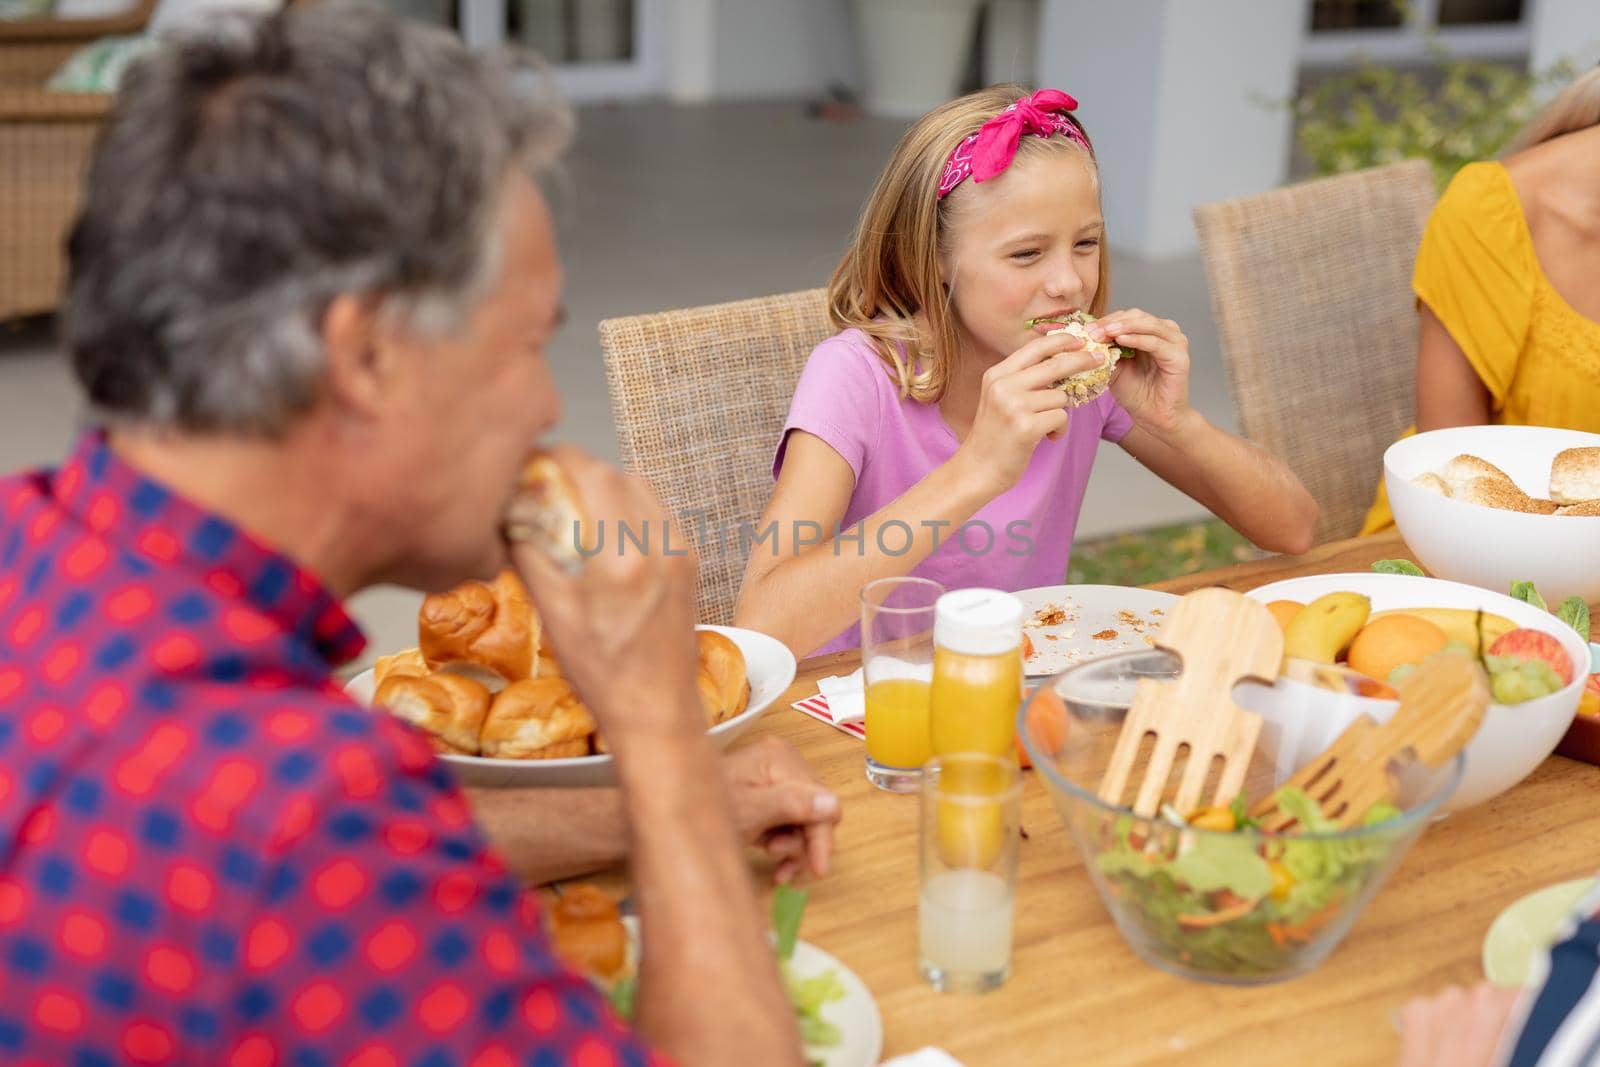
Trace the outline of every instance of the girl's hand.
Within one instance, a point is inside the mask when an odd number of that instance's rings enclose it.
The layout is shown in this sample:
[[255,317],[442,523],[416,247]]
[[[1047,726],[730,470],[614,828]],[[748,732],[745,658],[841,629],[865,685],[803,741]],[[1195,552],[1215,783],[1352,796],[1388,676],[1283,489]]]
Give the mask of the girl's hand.
[[1124,359],[1115,369],[1111,386],[1114,396],[1137,423],[1157,432],[1171,431],[1178,426],[1189,409],[1188,384],[1190,363],[1187,339],[1177,324],[1137,309],[1108,312],[1087,328],[1091,336],[1114,343],[1140,354],[1142,358]]
[[985,477],[992,478],[996,494],[1009,488],[1021,478],[1040,439],[1067,427],[1066,393],[1053,387],[1053,382],[1096,366],[1098,357],[1084,350],[1081,339],[1063,332],[1033,339],[984,373],[981,392],[971,429],[961,448]]

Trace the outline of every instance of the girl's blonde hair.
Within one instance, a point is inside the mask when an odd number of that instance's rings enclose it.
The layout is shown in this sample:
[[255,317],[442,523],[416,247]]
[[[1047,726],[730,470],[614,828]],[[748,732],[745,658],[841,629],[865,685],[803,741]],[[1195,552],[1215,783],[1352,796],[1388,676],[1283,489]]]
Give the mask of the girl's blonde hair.
[[[961,344],[949,296],[940,280],[940,255],[948,251],[952,212],[959,207],[967,182],[941,200],[936,195],[947,158],[960,142],[1030,91],[1020,85],[1006,84],[980,90],[943,105],[918,120],[901,139],[868,198],[850,245],[830,280],[828,296],[831,321],[838,330],[857,328],[866,334],[898,384],[902,396],[933,403],[942,397]],[[1022,135],[1018,157],[1065,149],[1082,152],[1097,175],[1093,156],[1066,136]],[[1097,289],[1089,312],[1101,315],[1108,297],[1109,259],[1102,241]],[[926,337],[919,330],[915,318],[920,312],[926,325]]]
[[1546,107],[1515,135],[1502,154],[1510,155],[1561,136],[1600,124],[1600,68],[1595,68],[1577,78],[1550,102]]

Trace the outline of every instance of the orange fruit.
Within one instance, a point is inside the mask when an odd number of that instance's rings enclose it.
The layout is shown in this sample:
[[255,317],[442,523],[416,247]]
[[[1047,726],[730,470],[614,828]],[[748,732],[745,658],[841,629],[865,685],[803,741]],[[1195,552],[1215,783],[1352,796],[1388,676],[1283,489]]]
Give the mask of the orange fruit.
[[1444,648],[1449,639],[1442,629],[1427,619],[1404,613],[1384,616],[1369,623],[1359,631],[1350,647],[1347,661],[1350,668],[1373,679],[1386,682],[1395,668],[1402,665],[1420,663],[1428,656]]
[[1271,612],[1281,629],[1286,628],[1291,618],[1295,615],[1305,606],[1301,603],[1289,600],[1279,600],[1267,603],[1266,608]]
[[1589,676],[1581,696],[1577,714],[1591,718],[1600,719],[1600,673],[1594,673]]

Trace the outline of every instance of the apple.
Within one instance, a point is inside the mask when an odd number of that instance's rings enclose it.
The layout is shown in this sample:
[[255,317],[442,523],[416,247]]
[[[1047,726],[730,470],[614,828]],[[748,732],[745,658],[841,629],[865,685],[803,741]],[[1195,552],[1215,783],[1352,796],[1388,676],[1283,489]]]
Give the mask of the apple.
[[1507,632],[1495,641],[1488,651],[1489,656],[1512,657],[1523,661],[1542,660],[1548,664],[1560,679],[1563,687],[1571,683],[1574,673],[1570,656],[1557,638],[1543,631],[1529,628],[1520,628]]

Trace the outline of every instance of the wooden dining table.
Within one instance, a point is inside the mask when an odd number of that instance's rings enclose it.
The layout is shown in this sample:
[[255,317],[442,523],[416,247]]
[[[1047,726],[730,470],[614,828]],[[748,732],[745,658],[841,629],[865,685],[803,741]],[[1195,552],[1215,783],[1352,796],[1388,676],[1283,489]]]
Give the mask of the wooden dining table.
[[[940,994],[918,975],[918,798],[879,792],[863,776],[864,747],[858,739],[789,708],[792,702],[816,694],[818,678],[855,669],[859,654],[843,653],[802,662],[792,686],[751,732],[789,740],[844,802],[831,874],[808,885],[811,898],[800,934],[852,969],[873,993],[884,1021],[884,1059],[932,1044],[971,1067],[1005,1064],[1167,1064],[1364,1065],[1394,1063],[1399,1050],[1396,1010],[1411,998],[1451,984],[1482,981],[1480,954],[1487,928],[1499,911],[1529,891],[1600,870],[1600,767],[1553,755],[1518,786],[1493,800],[1429,826],[1326,963],[1301,978],[1255,987],[1234,987],[1179,978],[1140,961],[1113,925],[1038,775],[1026,772],[1011,978],[998,990],[982,995]],[[1368,571],[1375,560],[1411,555],[1396,534],[1330,543],[1301,556],[1271,558],[1157,583],[1151,587],[1180,594],[1210,584],[1245,591],[1269,582],[1312,574]]]

